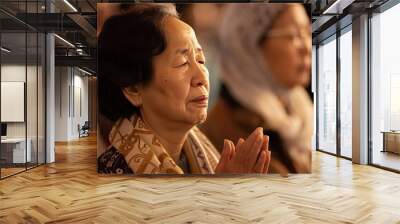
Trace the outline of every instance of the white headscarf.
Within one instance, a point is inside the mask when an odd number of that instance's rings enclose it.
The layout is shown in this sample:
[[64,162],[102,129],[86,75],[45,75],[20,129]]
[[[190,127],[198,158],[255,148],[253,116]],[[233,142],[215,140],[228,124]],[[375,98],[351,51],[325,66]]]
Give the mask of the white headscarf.
[[[275,85],[275,81],[271,75],[266,65],[264,57],[261,50],[260,40],[268,31],[271,27],[274,19],[284,8],[284,4],[259,4],[250,3],[246,4],[242,4],[228,5],[221,23],[219,37],[221,49],[221,62],[223,73],[222,79],[231,91],[236,92],[236,84],[243,84],[250,87],[259,86],[272,88],[278,92],[285,92],[281,86]],[[236,96],[238,94],[232,93]],[[242,98],[238,96],[237,98]]]
[[[249,3],[247,4],[240,4],[228,5],[221,23],[219,37],[221,50],[220,54],[221,58],[221,78],[231,94],[241,105],[260,115],[267,124],[269,129],[278,131],[288,145],[296,145],[300,148],[311,148],[312,124],[312,105],[303,87],[297,87],[290,89],[279,84],[273,77],[267,65],[260,45],[260,41],[267,33],[275,19],[285,8],[287,4],[259,4]],[[284,97],[288,102],[292,113],[290,115],[286,112],[285,107],[278,98]]]

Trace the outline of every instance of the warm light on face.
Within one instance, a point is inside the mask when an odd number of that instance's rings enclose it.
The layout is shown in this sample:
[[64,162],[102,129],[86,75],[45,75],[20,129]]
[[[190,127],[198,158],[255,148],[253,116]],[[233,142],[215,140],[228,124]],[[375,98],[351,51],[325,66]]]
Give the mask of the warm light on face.
[[205,65],[205,58],[201,47],[192,28],[188,25],[175,17],[167,17],[164,21],[164,28],[167,45],[166,49],[159,55],[155,57],[153,61],[154,73],[153,79],[149,85],[144,88],[142,93],[143,101],[142,112],[148,114],[145,116],[160,116],[164,119],[172,121],[194,125],[205,121],[207,114],[209,88],[208,71]]

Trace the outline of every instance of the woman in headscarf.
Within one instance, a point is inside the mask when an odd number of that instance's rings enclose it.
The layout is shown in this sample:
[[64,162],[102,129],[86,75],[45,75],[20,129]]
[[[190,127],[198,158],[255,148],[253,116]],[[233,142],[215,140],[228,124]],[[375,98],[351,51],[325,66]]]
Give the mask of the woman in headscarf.
[[108,149],[98,157],[98,169],[99,173],[136,174],[183,174],[187,173],[202,174],[227,173],[266,173],[268,168],[270,155],[268,149],[268,137],[263,135],[262,128],[256,128],[246,140],[240,140],[235,144],[228,140],[222,140],[224,144],[221,155],[196,126],[205,121],[207,114],[209,87],[208,74],[202,49],[192,28],[180,20],[173,5],[161,5],[145,4],[135,6],[126,13],[109,18],[105,23],[99,36],[99,111],[105,119],[99,121],[101,127],[111,127],[101,129]]
[[207,120],[200,128],[218,148],[222,139],[226,138],[235,140],[251,132],[254,127],[264,127],[264,132],[270,136],[270,148],[272,152],[270,171],[283,174],[292,173],[306,173],[311,171],[311,144],[313,121],[313,113],[312,104],[307,93],[304,88],[309,82],[311,58],[311,31],[309,19],[302,5],[298,4],[237,4],[227,6],[220,29],[221,63],[222,86],[219,99],[215,106],[211,111]]

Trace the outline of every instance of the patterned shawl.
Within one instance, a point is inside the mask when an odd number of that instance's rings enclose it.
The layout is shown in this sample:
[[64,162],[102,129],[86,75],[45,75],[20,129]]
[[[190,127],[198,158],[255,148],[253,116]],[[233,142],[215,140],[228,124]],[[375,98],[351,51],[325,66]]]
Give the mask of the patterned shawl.
[[[112,146],[116,148],[124,157],[128,166],[132,169],[135,174],[185,174],[182,170],[171,157],[154,133],[146,127],[140,116],[134,115],[129,119],[123,118],[117,121],[113,127],[109,135],[109,140]],[[183,147],[183,151],[187,158],[192,174],[214,174],[215,168],[219,161],[220,155],[213,145],[201,131],[197,127],[193,127],[190,131]]]

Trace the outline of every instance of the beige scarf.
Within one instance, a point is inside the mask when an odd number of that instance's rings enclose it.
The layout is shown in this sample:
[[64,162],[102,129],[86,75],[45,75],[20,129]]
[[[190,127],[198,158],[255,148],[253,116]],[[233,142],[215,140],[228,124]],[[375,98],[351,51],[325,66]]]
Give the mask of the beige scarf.
[[[140,116],[134,115],[129,119],[123,118],[116,122],[109,135],[110,142],[124,157],[128,165],[135,174],[184,174],[183,170],[177,165],[152,131],[147,128]],[[201,131],[195,126],[189,133],[183,148],[189,164],[191,173],[196,174],[214,174],[214,170],[218,163],[220,155],[213,145]]]

